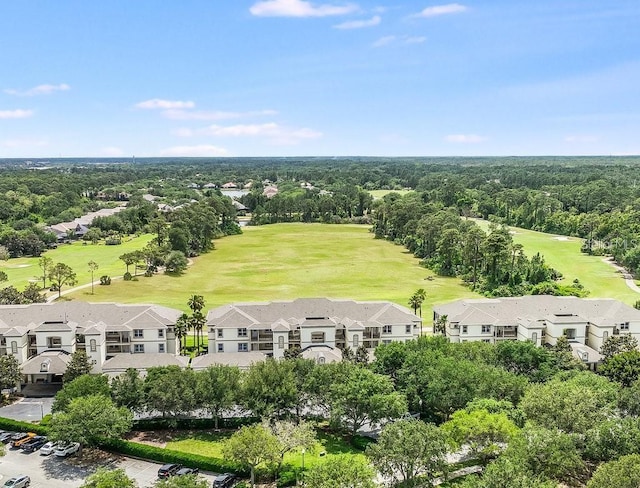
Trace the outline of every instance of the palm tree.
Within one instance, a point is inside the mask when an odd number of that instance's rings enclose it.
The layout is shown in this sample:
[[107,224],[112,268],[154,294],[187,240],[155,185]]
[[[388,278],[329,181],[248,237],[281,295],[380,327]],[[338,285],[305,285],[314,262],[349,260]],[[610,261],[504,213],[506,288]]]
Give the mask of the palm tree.
[[186,346],[186,337],[188,332],[189,326],[189,316],[184,313],[177,319],[175,326],[175,335],[179,342],[179,352],[181,355]]
[[413,309],[415,315],[419,308],[420,312],[420,318],[422,315],[422,311],[421,307],[423,302],[426,298],[426,292],[424,289],[420,288],[411,296],[408,303]]
[[200,334],[205,322],[204,317],[201,312],[205,305],[205,301],[203,296],[193,294],[188,300],[188,305],[192,312],[192,316],[190,322],[191,327],[194,329],[196,342],[196,354],[198,354],[200,349]]
[[434,332],[439,333],[445,334],[448,317],[448,315],[444,314],[440,316],[439,316],[435,324],[434,331]]

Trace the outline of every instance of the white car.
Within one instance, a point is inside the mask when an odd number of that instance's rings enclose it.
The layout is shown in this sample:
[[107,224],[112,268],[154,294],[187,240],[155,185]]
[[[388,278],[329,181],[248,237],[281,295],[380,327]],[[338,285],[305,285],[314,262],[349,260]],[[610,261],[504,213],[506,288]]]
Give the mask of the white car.
[[53,454],[53,453],[57,448],[59,444],[58,442],[50,441],[49,441],[41,447],[39,453],[43,456],[47,456]]
[[29,486],[30,480],[29,476],[25,475],[19,475],[21,476],[13,477],[6,481],[3,487],[10,488],[25,488]]
[[80,448],[80,444],[76,442],[72,443],[58,445],[54,452],[54,455],[60,457],[66,457],[77,452]]

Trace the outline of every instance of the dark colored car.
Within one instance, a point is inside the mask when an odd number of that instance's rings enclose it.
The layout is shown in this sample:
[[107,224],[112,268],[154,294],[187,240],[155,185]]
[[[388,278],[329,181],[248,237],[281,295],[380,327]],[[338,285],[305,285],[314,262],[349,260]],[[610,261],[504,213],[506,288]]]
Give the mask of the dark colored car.
[[200,472],[198,468],[192,468],[184,467],[180,469],[174,474],[177,476],[189,475],[191,474],[196,475]]
[[6,431],[0,434],[0,442],[6,443],[10,442],[11,438],[15,433],[16,432],[6,432]]
[[166,464],[161,466],[158,471],[158,478],[164,479],[175,475],[179,470],[183,468],[183,465],[177,464],[169,463],[171,464]]
[[234,474],[228,473],[218,475],[213,482],[213,488],[230,488],[235,483],[236,477]]
[[20,448],[20,446],[28,441],[32,438],[36,436],[36,433],[31,433],[21,432],[14,434],[11,438],[11,448],[15,449]]
[[20,446],[23,451],[27,453],[33,452],[41,448],[45,444],[48,442],[47,437],[43,436],[35,436]]

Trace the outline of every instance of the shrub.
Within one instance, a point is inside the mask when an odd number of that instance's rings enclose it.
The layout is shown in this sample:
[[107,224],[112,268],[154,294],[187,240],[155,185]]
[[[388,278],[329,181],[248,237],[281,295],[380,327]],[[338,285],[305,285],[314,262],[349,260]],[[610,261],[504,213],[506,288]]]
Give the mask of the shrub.
[[130,456],[152,460],[164,463],[178,463],[188,467],[197,468],[203,470],[221,473],[224,472],[233,472],[243,476],[249,474],[246,470],[237,465],[218,458],[209,457],[176,451],[159,447],[132,442],[119,439],[113,439],[101,442],[99,447],[105,450]]
[[293,468],[291,469],[283,470],[278,474],[277,487],[282,488],[296,485],[301,470]]
[[111,277],[108,276],[108,275],[104,275],[100,277],[100,285],[110,285],[111,283]]
[[124,281],[131,281],[132,279],[132,274],[129,272],[125,272],[125,274],[123,276]]
[[0,429],[8,431],[23,432],[33,432],[39,435],[47,435],[48,431],[48,428],[42,425],[33,424],[28,422],[16,421],[16,420],[0,417]]

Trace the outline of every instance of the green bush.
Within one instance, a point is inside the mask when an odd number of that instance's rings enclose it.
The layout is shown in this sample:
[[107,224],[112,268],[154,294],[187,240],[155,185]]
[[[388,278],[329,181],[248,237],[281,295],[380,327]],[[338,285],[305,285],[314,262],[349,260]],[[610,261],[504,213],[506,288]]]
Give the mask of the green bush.
[[48,431],[47,427],[42,425],[34,424],[27,422],[18,421],[11,419],[0,417],[0,429],[8,431],[23,432],[33,432],[39,435],[47,435]]
[[100,277],[100,285],[110,285],[111,283],[111,277],[108,276],[108,275],[104,275]]
[[296,485],[299,476],[300,470],[295,468],[283,470],[278,474],[277,487],[282,488]]
[[225,472],[230,472],[242,475],[247,475],[248,471],[237,465],[218,458],[209,457],[176,451],[159,447],[137,443],[119,439],[113,439],[101,442],[99,446],[103,449],[112,452],[135,457],[152,460],[164,463],[178,463],[188,467],[197,468],[202,470],[216,472],[220,473]]
[[132,279],[132,274],[129,272],[125,272],[125,274],[123,276],[124,281],[131,281]]

